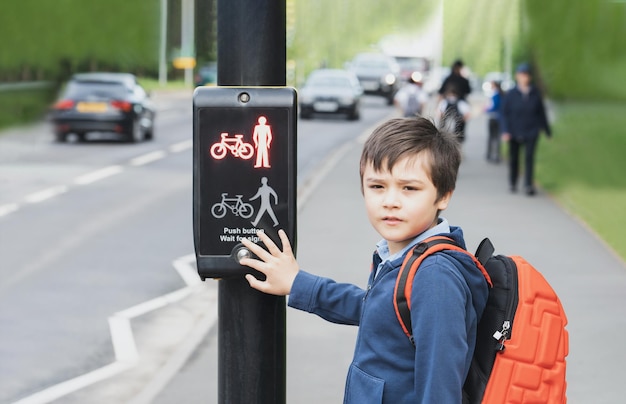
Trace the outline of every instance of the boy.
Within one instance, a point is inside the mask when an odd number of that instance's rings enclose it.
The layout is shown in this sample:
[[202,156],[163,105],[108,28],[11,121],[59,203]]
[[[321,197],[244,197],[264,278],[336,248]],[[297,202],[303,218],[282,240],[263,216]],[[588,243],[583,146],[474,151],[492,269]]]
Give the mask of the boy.
[[401,112],[404,117],[413,117],[417,115],[422,115],[422,113],[424,106],[428,101],[426,93],[422,89],[422,83],[420,79],[414,77],[416,73],[408,78],[407,82],[396,94],[394,98],[394,103]]
[[425,259],[415,277],[411,299],[411,315],[415,347],[409,340],[400,326],[393,307],[393,293],[398,272],[406,253],[420,241],[434,235],[447,235],[464,247],[461,228],[451,226],[438,214],[448,206],[454,188],[461,157],[458,143],[454,135],[440,132],[427,118],[393,118],[376,129],[365,144],[360,163],[361,185],[369,221],[383,239],[378,243],[368,284],[367,290],[348,284],[341,284],[300,270],[285,233],[281,230],[282,252],[264,233],[258,234],[268,250],[246,240],[242,243],[260,259],[245,259],[240,262],[261,272],[267,277],[263,282],[250,275],[245,277],[253,288],[276,295],[290,295],[289,306],[317,314],[328,321],[360,326],[354,356],[348,373],[344,403],[461,403],[463,385],[472,357],[476,336],[476,326],[486,303],[488,288],[482,273],[465,254],[454,252],[438,253]]

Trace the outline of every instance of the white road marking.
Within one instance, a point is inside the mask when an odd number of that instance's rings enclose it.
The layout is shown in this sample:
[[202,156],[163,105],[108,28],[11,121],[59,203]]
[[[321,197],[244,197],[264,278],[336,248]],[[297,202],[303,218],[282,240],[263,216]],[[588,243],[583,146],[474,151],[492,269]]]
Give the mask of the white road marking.
[[191,287],[202,283],[195,266],[195,254],[190,254],[179,258],[173,261],[173,265],[187,285]]
[[109,378],[126,370],[132,367],[132,365],[118,362],[113,363],[88,373],[62,383],[53,386],[13,403],[14,404],[45,404],[57,400],[57,399],[80,389]]
[[123,167],[119,165],[113,165],[79,176],[74,179],[74,183],[77,185],[85,185],[93,183],[97,181],[120,173],[123,171]]
[[56,186],[54,187],[48,188],[28,195],[24,198],[26,202],[31,203],[36,203],[44,201],[53,197],[61,194],[67,192],[69,188],[66,186]]
[[160,150],[154,151],[134,158],[130,160],[130,165],[135,166],[139,166],[147,164],[156,161],[165,157],[166,155],[165,151]]
[[20,206],[16,203],[8,203],[10,204],[0,205],[0,217],[5,216],[18,210]]
[[[163,150],[154,151],[131,159],[128,164],[131,166],[142,166],[166,157],[168,153],[178,153],[190,149],[193,145],[193,141],[191,139],[172,144],[168,147],[167,151]],[[124,171],[124,165],[113,165],[76,177],[73,181],[73,185],[87,185],[106,178],[120,173]],[[29,203],[36,203],[41,202],[63,193],[68,192],[71,186],[60,185],[32,193],[26,196],[24,200]],[[16,203],[9,203],[0,206],[0,217],[6,216],[18,210],[21,206]]]
[[353,146],[354,146],[352,142],[348,142],[331,154],[316,170],[315,175],[310,177],[297,191],[297,212],[300,212],[305,204],[307,203],[309,198],[322,181]]
[[[191,272],[195,272],[195,255],[191,254],[176,259],[172,263],[176,270],[183,278],[188,286],[182,288],[115,313],[108,320],[115,357],[115,362],[85,374],[50,387],[18,401],[12,404],[46,404],[93,384],[112,377],[137,365],[139,361],[139,356],[131,324],[132,319],[181,300],[190,295],[198,284],[202,283],[196,273],[196,281],[192,280]],[[211,318],[211,324],[215,322],[217,318]],[[206,331],[210,327],[202,328]],[[183,268],[186,264],[187,268]]]
[[185,141],[170,145],[168,149],[171,153],[176,153],[181,152],[188,149],[192,147],[193,143],[193,141],[191,140],[187,140]]

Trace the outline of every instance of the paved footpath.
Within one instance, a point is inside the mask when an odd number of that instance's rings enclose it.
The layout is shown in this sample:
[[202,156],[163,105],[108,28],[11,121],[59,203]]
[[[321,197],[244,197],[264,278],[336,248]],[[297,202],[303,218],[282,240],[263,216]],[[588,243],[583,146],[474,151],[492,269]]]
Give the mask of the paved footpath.
[[[456,192],[445,216],[451,223],[463,227],[469,249],[473,251],[483,237],[490,236],[498,253],[521,255],[541,270],[560,296],[569,320],[570,348],[567,371],[569,403],[624,403],[624,393],[620,387],[625,379],[626,345],[621,342],[626,332],[626,266],[582,223],[567,213],[540,189],[535,197],[508,193],[505,164],[495,165],[485,162],[487,121],[483,115],[478,115],[468,123],[468,134]],[[368,277],[371,253],[378,238],[367,221],[359,186],[358,162],[362,144],[355,142],[334,157],[321,172],[317,186],[301,207],[299,215],[298,260],[302,268],[315,273],[364,286]],[[287,402],[296,404],[341,403],[345,376],[352,354],[356,328],[328,323],[310,314],[287,309]],[[195,350],[170,360],[165,370],[137,395],[131,403],[217,403],[217,363],[216,332],[212,327]],[[91,402],[98,401],[91,395]]]

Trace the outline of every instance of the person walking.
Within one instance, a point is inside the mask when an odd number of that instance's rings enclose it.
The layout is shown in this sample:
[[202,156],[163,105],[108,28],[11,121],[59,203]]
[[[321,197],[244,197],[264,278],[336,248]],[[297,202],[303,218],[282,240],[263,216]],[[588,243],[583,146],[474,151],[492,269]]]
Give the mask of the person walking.
[[486,112],[488,116],[488,137],[486,159],[490,162],[499,163],[501,159],[500,144],[500,122],[501,118],[500,115],[501,103],[503,92],[500,81],[491,81],[492,93],[489,105],[486,109]]
[[439,120],[441,128],[456,134],[459,142],[463,143],[465,139],[465,126],[471,115],[471,108],[468,102],[461,98],[460,94],[455,85],[449,85],[446,90],[443,97],[438,104],[436,108],[436,115]]
[[462,75],[462,70],[464,65],[461,59],[457,59],[451,67],[451,71],[450,75],[445,78],[438,92],[441,99],[446,96],[445,95],[449,90],[450,87],[454,87],[457,92],[460,99],[465,100],[471,91],[471,87],[468,79]]
[[511,192],[516,192],[519,170],[519,159],[520,149],[524,147],[524,155],[525,171],[524,182],[526,194],[530,196],[535,195],[534,176],[535,153],[539,136],[541,130],[545,131],[546,136],[550,138],[552,134],[541,95],[539,91],[532,83],[531,69],[529,63],[521,63],[516,70],[516,86],[507,92],[503,100],[501,113],[502,139],[509,142],[509,184]]
[[406,84],[399,89],[394,98],[394,103],[405,117],[413,117],[422,114],[423,109],[428,100],[426,95],[422,88],[421,78],[417,77],[414,77],[415,73],[409,77]]

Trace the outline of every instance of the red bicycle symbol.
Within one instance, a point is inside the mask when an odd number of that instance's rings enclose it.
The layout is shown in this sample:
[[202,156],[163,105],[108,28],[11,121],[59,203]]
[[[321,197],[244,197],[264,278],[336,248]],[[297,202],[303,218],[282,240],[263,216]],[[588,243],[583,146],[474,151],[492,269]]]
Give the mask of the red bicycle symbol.
[[229,137],[229,133],[221,133],[221,141],[212,145],[210,149],[211,155],[216,159],[223,159],[229,150],[233,156],[245,159],[250,159],[254,153],[254,149],[251,144],[243,142],[243,134],[235,134],[234,137]]

